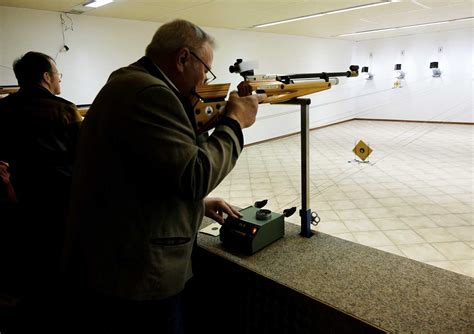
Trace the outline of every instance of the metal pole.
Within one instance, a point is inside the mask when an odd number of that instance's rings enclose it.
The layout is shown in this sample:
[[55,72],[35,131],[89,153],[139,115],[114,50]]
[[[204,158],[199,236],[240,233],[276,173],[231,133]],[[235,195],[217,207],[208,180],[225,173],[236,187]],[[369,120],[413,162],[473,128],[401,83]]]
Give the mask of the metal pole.
[[311,225],[312,219],[310,206],[309,185],[309,166],[310,162],[309,155],[309,106],[312,100],[305,98],[297,98],[280,104],[297,104],[301,106],[301,208],[300,212],[301,220],[301,236],[309,238],[314,234],[311,230]]
[[302,192],[300,217],[301,215],[301,236],[309,238],[314,234],[311,230],[311,211],[310,207],[309,184],[309,176],[310,174],[309,169],[310,165],[309,142],[309,109],[310,99],[301,100],[301,184]]

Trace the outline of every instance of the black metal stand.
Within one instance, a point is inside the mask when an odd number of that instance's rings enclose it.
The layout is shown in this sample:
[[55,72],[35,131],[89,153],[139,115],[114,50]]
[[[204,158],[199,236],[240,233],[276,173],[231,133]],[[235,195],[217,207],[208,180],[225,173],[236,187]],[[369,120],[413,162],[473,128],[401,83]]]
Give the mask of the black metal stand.
[[301,197],[301,208],[300,212],[301,222],[301,230],[300,235],[309,238],[314,234],[311,230],[312,212],[309,206],[309,153],[309,107],[311,100],[307,98],[296,98],[279,104],[301,105],[301,186],[302,190]]
[[[300,211],[301,221],[301,235],[308,238],[312,236],[311,226],[312,222],[319,222],[319,217],[309,209],[309,111],[309,107],[311,100],[307,98],[295,98],[289,101],[278,103],[281,104],[301,105],[301,157],[302,207]],[[275,78],[271,79],[284,84],[292,84],[295,80],[316,79],[323,80],[333,85],[338,84],[339,81],[335,77],[354,77],[358,76],[359,65],[350,65],[349,71],[341,72],[331,72],[309,73],[269,76]],[[255,76],[253,68],[247,63],[244,65],[242,59],[237,59],[236,63],[229,68],[230,73],[240,73],[244,80],[257,82],[257,85],[247,85],[251,91],[267,92],[264,83],[260,87],[258,81],[265,82],[267,80],[261,80],[262,76]],[[275,90],[272,85],[267,89],[271,96]],[[302,96],[308,95],[302,91]],[[330,86],[324,89],[330,88]]]

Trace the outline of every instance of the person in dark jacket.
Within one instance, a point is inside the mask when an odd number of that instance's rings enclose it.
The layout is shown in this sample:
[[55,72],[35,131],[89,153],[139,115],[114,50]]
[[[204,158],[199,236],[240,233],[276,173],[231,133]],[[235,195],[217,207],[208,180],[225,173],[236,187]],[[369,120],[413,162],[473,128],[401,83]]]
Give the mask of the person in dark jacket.
[[71,179],[77,139],[82,118],[73,103],[57,96],[61,91],[60,84],[62,76],[52,58],[45,54],[31,51],[15,61],[13,65],[14,72],[20,87],[19,91],[0,99],[0,160],[9,164],[10,182],[16,194],[17,205],[16,216],[1,225],[3,238],[8,239],[8,244],[16,247],[1,255],[15,259],[16,268],[3,272],[14,276],[14,286],[6,287],[27,304],[42,298],[42,294],[53,289],[58,278],[61,254],[64,243],[65,220],[68,208]]
[[[158,333],[183,333],[181,295],[186,283],[192,276],[191,254],[196,236],[204,215],[223,223],[222,212],[237,217],[238,213],[221,199],[206,198],[233,168],[243,148],[242,129],[251,126],[255,120],[259,101],[264,100],[265,95],[240,97],[235,92],[231,93],[226,106],[226,114],[207,138],[198,137],[192,103],[197,86],[208,83],[212,65],[214,41],[206,32],[189,21],[176,20],[160,26],[146,50],[146,55],[133,64],[114,71],[91,105],[82,126],[73,180],[70,220],[74,262],[82,265],[73,277],[82,277],[94,301],[81,310],[82,314],[94,307],[99,318],[105,314],[103,310],[113,310],[113,317],[105,321],[116,330],[141,333],[141,329]],[[125,329],[127,324],[133,325],[133,329]]]

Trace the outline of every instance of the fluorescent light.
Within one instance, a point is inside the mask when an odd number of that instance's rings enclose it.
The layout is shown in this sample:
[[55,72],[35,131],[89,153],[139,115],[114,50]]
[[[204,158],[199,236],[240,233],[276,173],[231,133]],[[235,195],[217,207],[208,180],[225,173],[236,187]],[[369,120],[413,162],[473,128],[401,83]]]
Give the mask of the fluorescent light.
[[351,11],[365,8],[374,7],[391,3],[391,1],[387,2],[383,2],[371,4],[356,6],[342,9],[338,10],[330,11],[325,13],[325,15],[334,14]]
[[112,2],[114,1],[112,0],[95,0],[90,2],[89,2],[86,4],[83,5],[87,7],[97,8],[103,6]]
[[404,29],[408,28],[419,27],[435,25],[444,24],[449,23],[449,21],[440,21],[438,22],[429,23],[423,24],[411,25],[398,27],[397,29]]
[[377,3],[355,6],[346,8],[330,11],[322,12],[293,18],[277,21],[256,25],[251,28],[259,28],[266,27],[274,25],[282,24],[296,21],[309,19],[327,15],[335,14],[349,11],[361,9],[378,6],[392,3],[392,0],[388,0]]
[[337,35],[337,37],[351,36],[356,35],[372,33],[391,31],[400,29],[415,28],[434,25],[446,24],[448,23],[460,21],[474,19],[474,17],[465,17],[467,18],[462,18],[444,21],[431,22],[427,23],[411,25],[395,27],[379,29],[369,30],[352,33]]
[[276,21],[274,22],[257,25],[252,28],[259,28],[286,23],[291,22],[308,19],[317,17],[325,15],[326,14],[315,14],[311,15],[293,18],[280,21]]
[[461,21],[470,20],[474,19],[474,17],[465,17],[467,18],[463,18],[452,20],[450,21],[454,21],[458,22]]

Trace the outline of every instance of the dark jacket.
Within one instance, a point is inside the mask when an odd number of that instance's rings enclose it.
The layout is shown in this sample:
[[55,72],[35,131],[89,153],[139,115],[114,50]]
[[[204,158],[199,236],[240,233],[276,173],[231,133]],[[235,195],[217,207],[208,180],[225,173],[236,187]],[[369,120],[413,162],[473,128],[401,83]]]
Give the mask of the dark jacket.
[[192,108],[165,80],[156,67],[148,58],[144,57],[137,62],[114,72],[97,96],[89,110],[82,125],[72,191],[71,230],[72,241],[76,264],[82,263],[88,287],[101,293],[126,299],[141,300],[162,299],[180,292],[191,275],[191,253],[193,244],[203,217],[204,209],[203,200],[223,179],[232,169],[242,149],[243,142],[241,129],[234,120],[225,119],[205,141],[199,141],[196,135]]
[[[22,88],[17,92],[0,100],[0,159],[9,163],[10,179],[17,196],[18,202],[14,215],[10,215],[8,220],[4,219],[0,227],[2,245],[9,245],[8,253],[2,252],[2,256],[8,257],[9,263],[14,263],[19,268],[5,269],[6,273],[15,277],[13,280],[21,293],[27,293],[26,289],[37,289],[36,284],[45,289],[44,285],[57,275],[61,251],[64,242],[65,219],[67,210],[75,149],[81,118],[74,104],[51,93],[47,89],[39,87]],[[36,278],[31,279],[32,272]]]
[[22,88],[16,93],[10,95],[0,100],[0,160],[7,161],[10,165],[11,180],[20,201],[37,201],[46,195],[63,197],[64,193],[57,193],[56,188],[61,188],[70,183],[77,139],[81,118],[74,104],[53,94],[40,86],[28,88]]

